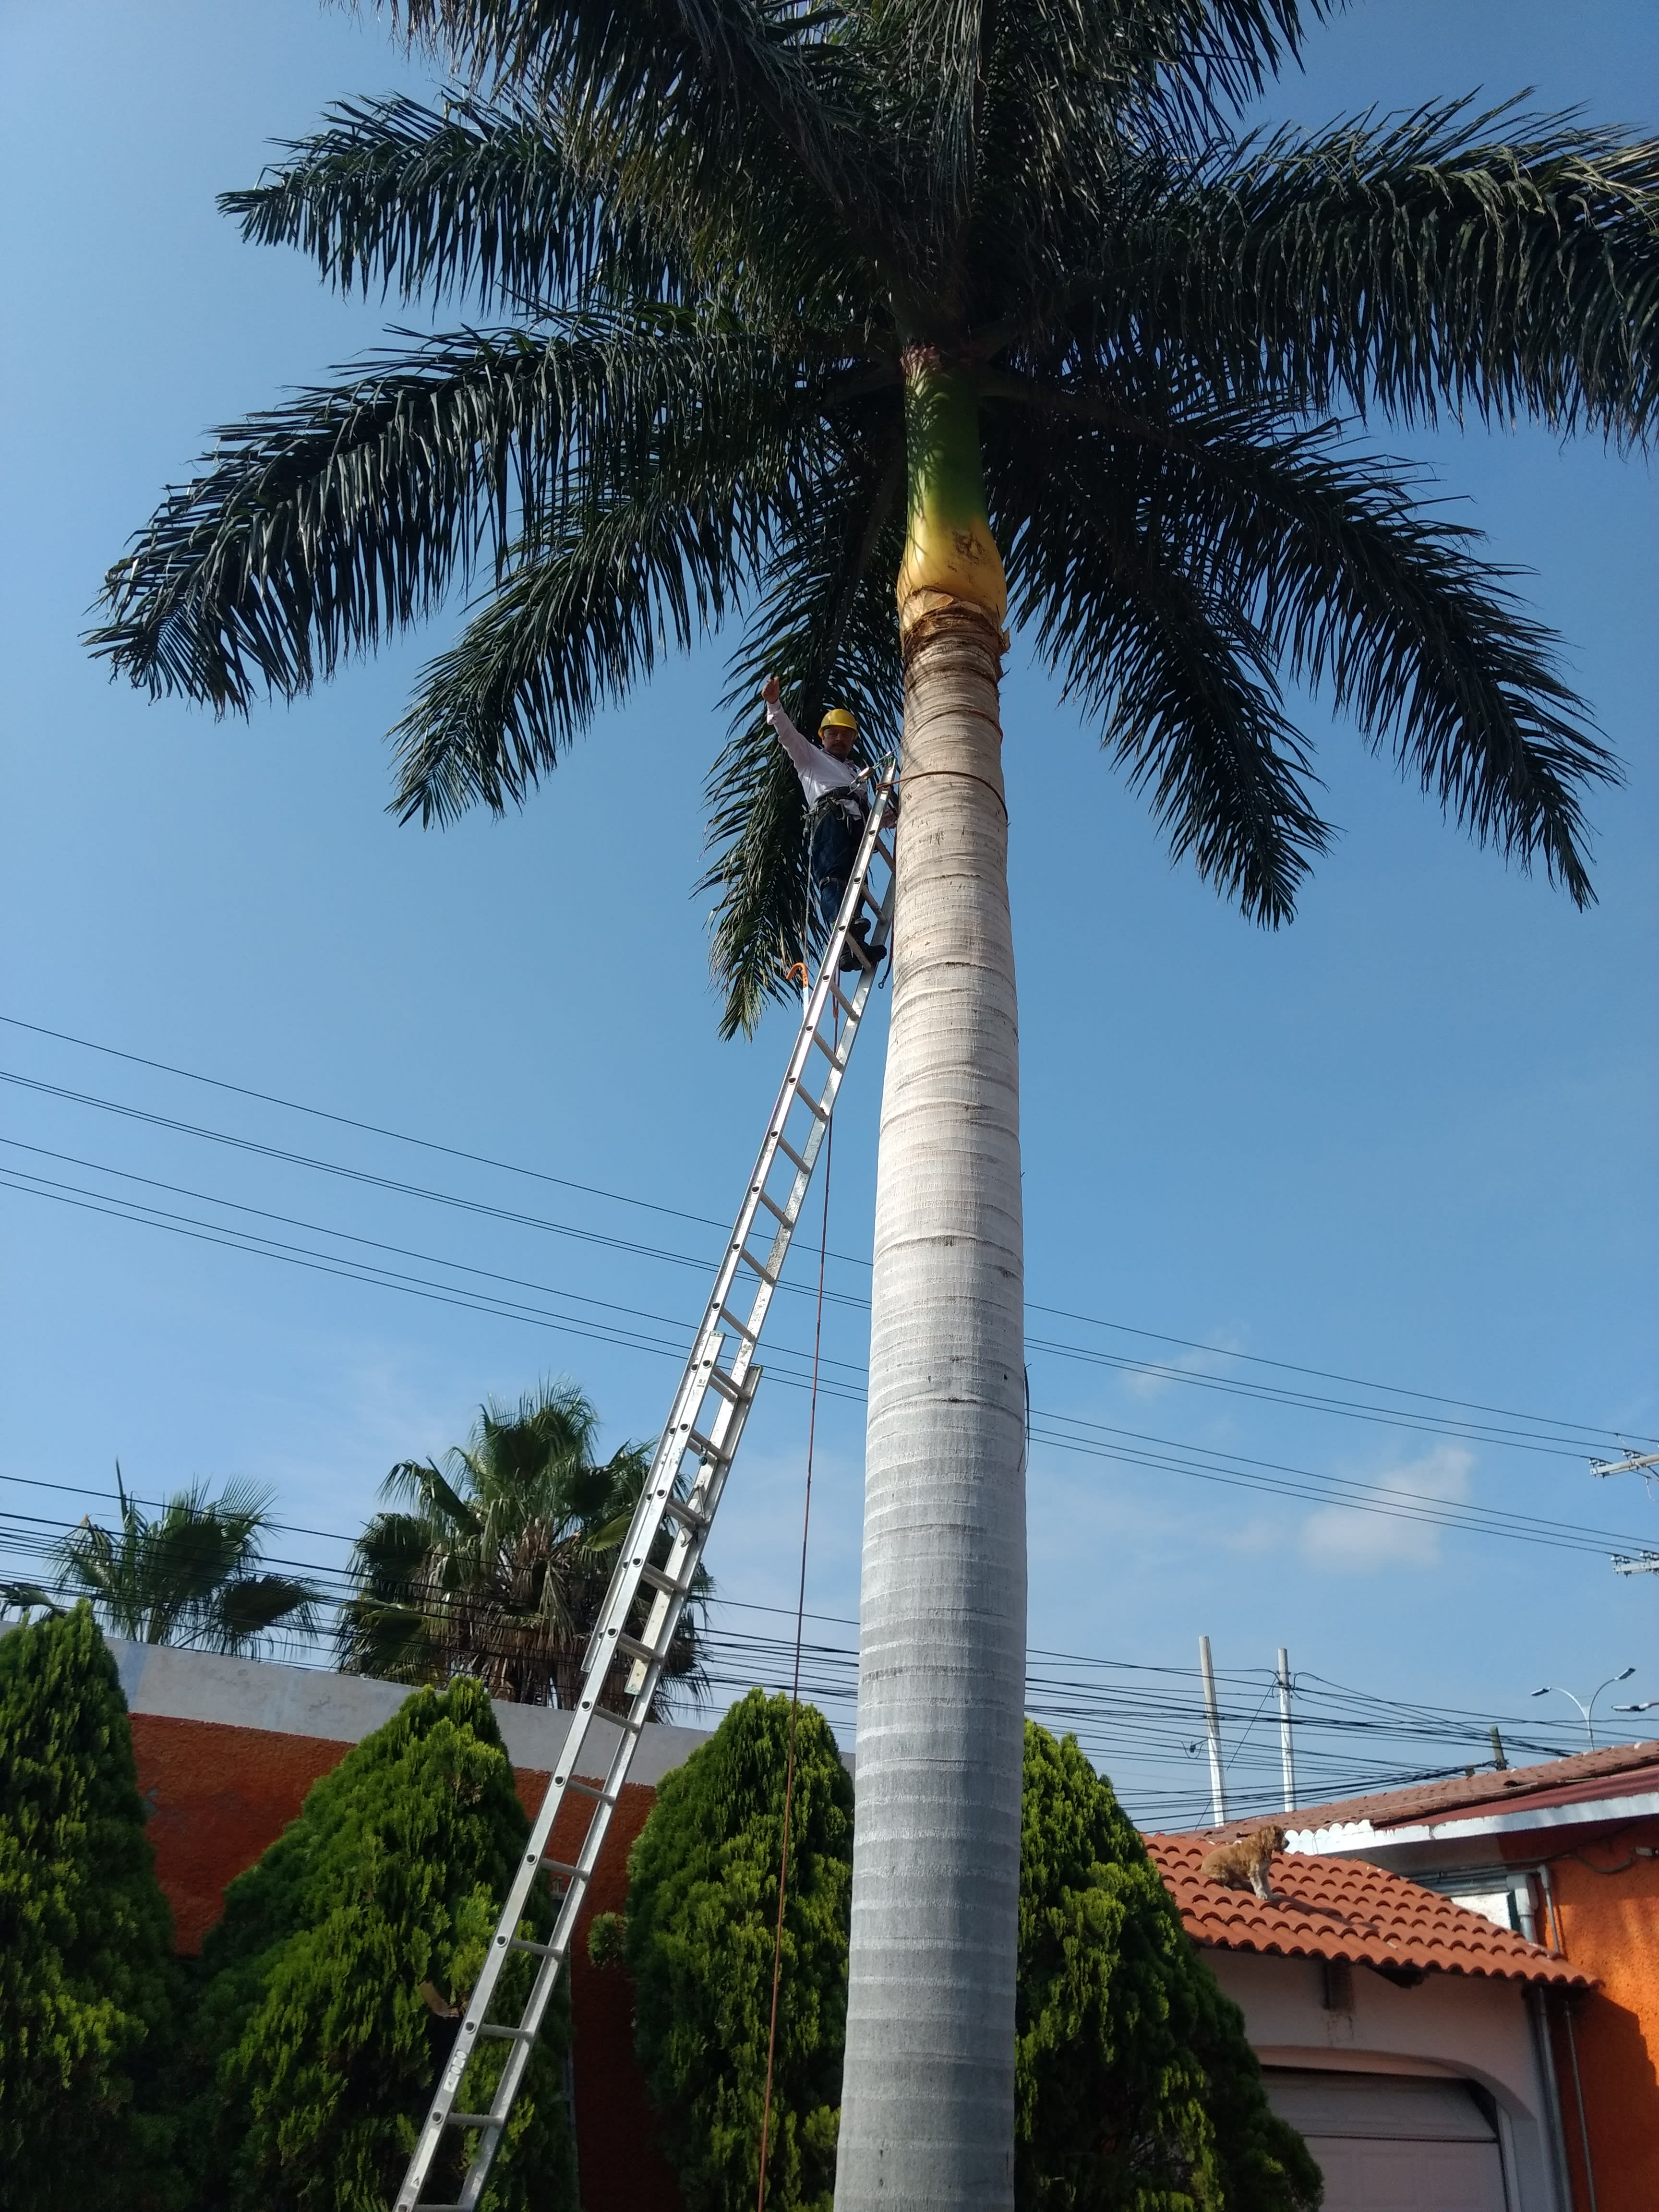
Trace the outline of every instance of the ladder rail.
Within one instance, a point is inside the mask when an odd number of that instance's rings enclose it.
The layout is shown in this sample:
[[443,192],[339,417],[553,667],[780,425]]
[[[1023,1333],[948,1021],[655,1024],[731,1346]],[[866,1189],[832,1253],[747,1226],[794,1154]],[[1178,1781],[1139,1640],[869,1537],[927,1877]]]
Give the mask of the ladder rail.
[[[489,1947],[395,2198],[395,2212],[475,2212],[569,1948],[609,1826],[660,1682],[763,1371],[754,1358],[892,924],[894,848],[885,833],[899,768],[894,756],[872,780],[871,803],[855,860],[751,1175],[588,1644],[578,1700]],[[457,2203],[440,2206],[422,2194],[446,2130],[476,2136]],[[473,2057],[485,2042],[507,2041],[508,2052],[487,2112],[457,2108],[458,2095]],[[489,2017],[499,1981],[511,1959],[531,1952],[538,1959],[527,2001],[512,2026]],[[544,1869],[563,1880],[550,1936],[534,1943],[519,1931]],[[586,1826],[574,1856],[555,1861],[549,1847],[573,1792],[591,1805]],[[860,908],[869,909],[868,951],[849,997],[840,988],[840,962]],[[762,1206],[776,1220],[763,1262],[749,1244]],[[605,1704],[605,1687],[622,1659],[629,1662],[621,1712]],[[794,1170],[781,1205],[769,1188],[781,1156]],[[755,1281],[745,1318],[738,1292],[738,1269],[746,1264]],[[805,1108],[809,1125],[795,1143],[786,1133],[797,1107]],[[868,881],[878,857],[886,869],[886,889],[878,900]],[[807,1079],[815,1048],[823,1054],[822,1085],[815,1093]],[[629,1629],[644,1589],[652,1592],[643,1626]],[[616,1735],[595,1787],[605,1729]],[[671,1528],[666,1555],[654,1557]]]

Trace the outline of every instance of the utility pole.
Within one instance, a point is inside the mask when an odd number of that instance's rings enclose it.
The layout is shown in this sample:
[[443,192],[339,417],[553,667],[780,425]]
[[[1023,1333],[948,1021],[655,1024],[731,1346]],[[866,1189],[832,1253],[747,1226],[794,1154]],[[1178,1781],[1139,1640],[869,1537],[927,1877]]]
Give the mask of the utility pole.
[[1605,1478],[1626,1473],[1659,1468],[1659,1452],[1643,1455],[1629,1455],[1617,1462],[1591,1462],[1590,1470],[1593,1476]]
[[1200,1656],[1205,1707],[1212,1805],[1212,1824],[1218,1826],[1225,1824],[1227,1819],[1218,1714],[1210,1643],[1207,1634],[1200,1636]]
[[[1590,1463],[1590,1473],[1594,1477],[1605,1478],[1632,1472],[1651,1472],[1659,1468],[1659,1453],[1640,1454],[1630,1453],[1620,1461]],[[1659,1572],[1659,1551],[1645,1549],[1635,1554],[1611,1554],[1611,1563],[1615,1571],[1624,1575]]]
[[1297,1801],[1291,1698],[1291,1678],[1286,1649],[1279,1646],[1277,1656],[1277,1682],[1279,1693],[1281,1757],[1283,1777],[1284,1808],[1286,1813],[1295,1812]]

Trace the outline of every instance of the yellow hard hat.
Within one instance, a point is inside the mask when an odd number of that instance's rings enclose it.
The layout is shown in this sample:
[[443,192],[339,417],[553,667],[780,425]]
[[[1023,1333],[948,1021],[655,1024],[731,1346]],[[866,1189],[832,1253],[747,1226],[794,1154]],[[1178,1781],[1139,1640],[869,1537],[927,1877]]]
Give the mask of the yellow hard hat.
[[827,709],[819,724],[820,732],[830,729],[856,731],[857,726],[854,715],[848,708],[836,707]]

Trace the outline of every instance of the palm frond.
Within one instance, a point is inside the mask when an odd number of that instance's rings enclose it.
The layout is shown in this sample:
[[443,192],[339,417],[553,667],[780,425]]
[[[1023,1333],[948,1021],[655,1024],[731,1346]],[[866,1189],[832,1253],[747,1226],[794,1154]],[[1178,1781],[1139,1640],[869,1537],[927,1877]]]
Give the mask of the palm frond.
[[697,507],[659,496],[646,501],[597,497],[564,518],[558,535],[530,553],[452,647],[424,670],[414,702],[392,734],[398,769],[394,809],[402,818],[442,823],[480,801],[498,813],[523,799],[602,704],[619,700],[650,672],[670,642],[684,648],[708,625],[721,618],[743,577],[746,557],[742,511],[735,503]]
[[1074,422],[1052,418],[1000,425],[988,441],[993,511],[1005,550],[1012,604],[1036,627],[1039,647],[1081,703],[1104,723],[1107,746],[1149,799],[1177,859],[1190,854],[1201,876],[1236,898],[1248,917],[1274,926],[1293,914],[1297,886],[1330,835],[1311,800],[1309,753],[1284,714],[1269,643],[1239,601],[1207,585],[1187,545],[1154,527],[1150,495],[1157,472],[1131,449],[1108,456],[1108,441],[1079,434]]
[[1326,848],[1331,834],[1311,800],[1309,750],[1283,711],[1275,672],[1264,641],[1227,602],[1205,595],[1193,579],[1146,544],[1139,561],[1116,569],[1121,596],[1103,625],[1070,647],[1045,628],[1043,641],[1070,693],[1103,718],[1107,745],[1136,789],[1146,793],[1176,860],[1190,855],[1200,877],[1235,898],[1247,918],[1273,927],[1289,920],[1313,858]]
[[[1617,773],[1557,670],[1553,641],[1515,604],[1507,574],[1478,559],[1478,532],[1423,506],[1421,475],[1383,457],[1343,448],[1336,425],[1288,431],[1258,410],[1164,416],[1098,395],[1099,425],[1089,421],[1090,396],[1073,391],[1048,397],[1071,414],[1048,427],[1040,465],[1097,495],[1101,511],[1120,516],[1132,500],[1136,536],[1171,551],[1201,590],[1234,610],[1272,665],[1321,690],[1468,830],[1528,867],[1536,856],[1581,906],[1592,897],[1583,854],[1583,789]],[[1073,553],[1071,591],[1057,597],[1052,562],[1038,591],[1045,640],[1054,649],[1068,625],[1091,635],[1074,582],[1083,563]],[[1066,645],[1066,665],[1079,666],[1079,646]]]
[[57,1599],[39,1584],[27,1582],[8,1582],[0,1584],[0,1600],[8,1609],[15,1608],[26,1613],[39,1610],[50,1618],[61,1617],[65,1610]]
[[240,1653],[280,1629],[287,1638],[310,1638],[319,1628],[319,1603],[313,1586],[296,1578],[271,1573],[247,1574],[223,1583],[216,1590],[206,1613],[202,1641],[206,1648],[228,1654]]
[[392,12],[408,32],[477,82],[522,85],[603,114],[616,126],[641,118],[693,128],[712,151],[729,161],[753,149],[744,143],[750,117],[761,118],[769,133],[770,158],[793,162],[834,204],[849,209],[878,205],[882,149],[865,131],[866,110],[858,97],[855,43],[845,35],[852,12],[828,0],[391,0]]
[[798,777],[755,704],[764,677],[775,673],[799,725],[814,730],[828,704],[848,705],[860,723],[857,757],[867,764],[896,748],[903,707],[893,582],[902,544],[902,429],[896,410],[875,416],[860,442],[843,449],[792,514],[775,542],[723,704],[734,712],[735,727],[708,780],[708,845],[717,854],[698,888],[718,892],[710,965],[725,997],[721,1035],[753,1030],[769,1000],[789,995],[787,969],[814,951],[809,908],[805,810]]
[[[599,1421],[592,1404],[574,1384],[548,1380],[512,1407],[491,1401],[483,1407],[468,1443],[447,1455],[447,1477],[431,1462],[399,1463],[383,1488],[416,1510],[374,1516],[353,1550],[353,1593],[340,1610],[336,1641],[338,1662],[343,1669],[401,1681],[441,1682],[459,1673],[476,1677],[497,1698],[572,1706],[581,1680],[585,1651],[609,1582],[610,1556],[625,1532],[650,1464],[650,1454],[629,1443],[601,1462],[592,1453]],[[654,1717],[665,1712],[670,1687],[696,1698],[705,1688],[700,1638],[708,1583],[700,1577],[672,1646]],[[619,1678],[605,1692],[608,1708],[627,1704]]]
[[1290,130],[1216,154],[1116,236],[1084,343],[1115,346],[1131,328],[1155,326],[1212,366],[1221,388],[1312,410],[1378,407],[1401,419],[1537,417],[1565,432],[1587,427],[1620,440],[1649,435],[1659,402],[1659,139],[1631,142],[1559,118],[1531,119],[1449,101],[1392,120],[1357,119],[1310,136]]
[[218,204],[252,242],[292,246],[316,262],[324,279],[344,292],[394,291],[402,300],[465,294],[491,313],[501,307],[571,304],[599,290],[635,301],[676,297],[679,288],[638,214],[617,218],[592,170],[572,160],[564,133],[547,110],[507,94],[492,103],[459,93],[434,107],[404,94],[341,102],[327,112],[322,130],[281,147],[288,158],[252,189],[222,194]]
[[87,1518],[56,1546],[55,1560],[64,1589],[89,1599],[106,1629],[137,1640],[240,1653],[259,1648],[280,1628],[285,1636],[308,1636],[317,1627],[317,1593],[307,1582],[258,1572],[263,1536],[270,1525],[270,1494],[245,1483],[232,1482],[215,1499],[200,1482],[173,1495],[152,1518],[126,1491],[118,1466],[118,1530],[111,1531]]
[[489,545],[503,561],[519,536],[553,528],[572,495],[643,482],[673,466],[687,476],[702,457],[713,466],[746,437],[765,465],[768,430],[816,412],[843,379],[836,364],[792,380],[768,343],[705,328],[686,315],[642,311],[556,316],[536,331],[467,332],[434,338],[369,367],[339,388],[307,391],[289,406],[226,429],[209,473],[169,496],[127,558],[109,573],[104,596],[112,617],[88,641],[116,669],[156,692],[174,692],[246,712],[259,684],[285,696],[430,609]]

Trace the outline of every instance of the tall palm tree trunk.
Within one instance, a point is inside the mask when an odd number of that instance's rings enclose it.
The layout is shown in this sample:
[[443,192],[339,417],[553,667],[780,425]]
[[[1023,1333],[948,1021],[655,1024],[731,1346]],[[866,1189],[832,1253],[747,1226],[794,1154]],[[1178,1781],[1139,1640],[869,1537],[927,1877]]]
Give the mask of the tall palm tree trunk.
[[[912,457],[912,554],[902,581],[906,689],[902,811],[898,830],[893,998],[878,1182],[862,1589],[852,1942],[836,2212],[911,2212],[911,2209],[1012,2206],[1016,1962],[1026,1605],[1024,1481],[1023,1245],[1016,1012],[998,704],[1001,607],[957,596],[962,580],[926,562],[926,479]],[[973,480],[978,480],[977,432],[969,407]]]

